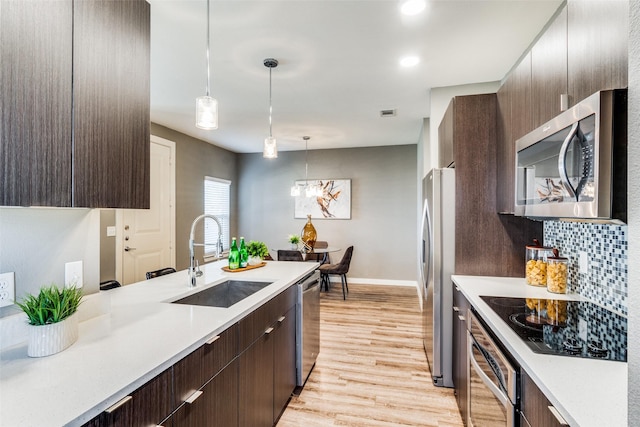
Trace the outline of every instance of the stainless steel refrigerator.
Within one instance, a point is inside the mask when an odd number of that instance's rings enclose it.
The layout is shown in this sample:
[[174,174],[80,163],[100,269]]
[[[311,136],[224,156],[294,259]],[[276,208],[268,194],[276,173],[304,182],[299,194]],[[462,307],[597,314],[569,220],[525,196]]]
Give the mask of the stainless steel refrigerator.
[[450,277],[454,273],[455,263],[455,169],[432,169],[423,180],[422,250],[422,265],[421,269],[423,302],[423,342],[434,384],[443,387],[453,387],[452,368],[452,286]]

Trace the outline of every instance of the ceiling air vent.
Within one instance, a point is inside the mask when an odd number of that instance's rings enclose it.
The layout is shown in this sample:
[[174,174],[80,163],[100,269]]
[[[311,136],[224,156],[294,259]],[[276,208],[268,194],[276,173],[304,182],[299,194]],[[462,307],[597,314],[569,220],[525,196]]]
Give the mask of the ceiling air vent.
[[381,110],[380,113],[380,117],[395,117],[397,111],[394,109],[388,109],[386,110]]

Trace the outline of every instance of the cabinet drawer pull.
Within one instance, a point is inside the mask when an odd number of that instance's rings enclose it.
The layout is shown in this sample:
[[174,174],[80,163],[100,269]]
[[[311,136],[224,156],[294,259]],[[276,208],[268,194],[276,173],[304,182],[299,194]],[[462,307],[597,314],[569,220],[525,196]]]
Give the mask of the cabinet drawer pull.
[[220,338],[220,335],[216,335],[210,338],[210,339],[206,341],[206,344],[210,345],[212,344]]
[[549,411],[552,413],[557,420],[560,425],[567,426],[569,425],[559,412],[557,410],[554,406],[548,406]]
[[465,322],[466,320],[464,316],[462,315],[458,315],[458,319],[461,321]]
[[270,327],[265,330],[265,334],[269,334],[275,329],[272,327]]
[[131,400],[132,400],[132,396],[128,395],[110,407],[105,410],[106,413],[111,414],[121,407],[122,406]]
[[185,403],[187,403],[191,404],[203,394],[203,391],[199,390],[191,394],[185,401]]
[[453,311],[455,312],[459,312],[459,308],[457,306],[453,306]]
[[281,323],[285,320],[286,316],[282,315],[284,316],[282,316],[278,319],[278,323]]

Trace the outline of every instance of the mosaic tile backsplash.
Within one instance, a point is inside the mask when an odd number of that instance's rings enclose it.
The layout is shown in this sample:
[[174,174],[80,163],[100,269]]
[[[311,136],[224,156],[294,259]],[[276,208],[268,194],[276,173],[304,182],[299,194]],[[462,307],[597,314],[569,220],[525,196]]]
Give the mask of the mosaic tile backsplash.
[[[567,292],[580,294],[586,298],[627,317],[627,283],[628,267],[627,263],[628,243],[627,225],[600,224],[556,221],[544,221],[544,245],[558,248],[561,256],[569,258],[567,285]],[[579,260],[580,252],[586,252],[588,260],[588,273],[579,273]]]

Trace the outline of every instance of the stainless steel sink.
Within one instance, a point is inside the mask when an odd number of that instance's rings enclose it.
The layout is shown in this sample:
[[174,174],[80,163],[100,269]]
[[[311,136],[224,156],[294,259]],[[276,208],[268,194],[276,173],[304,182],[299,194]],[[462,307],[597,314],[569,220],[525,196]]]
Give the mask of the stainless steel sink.
[[239,302],[274,282],[239,281],[241,280],[228,280],[189,296],[172,302],[174,303],[192,305],[196,305],[227,308]]

